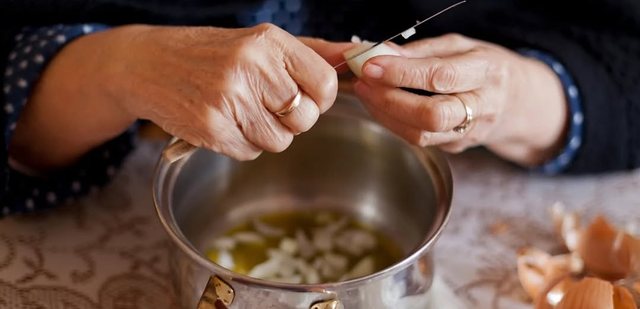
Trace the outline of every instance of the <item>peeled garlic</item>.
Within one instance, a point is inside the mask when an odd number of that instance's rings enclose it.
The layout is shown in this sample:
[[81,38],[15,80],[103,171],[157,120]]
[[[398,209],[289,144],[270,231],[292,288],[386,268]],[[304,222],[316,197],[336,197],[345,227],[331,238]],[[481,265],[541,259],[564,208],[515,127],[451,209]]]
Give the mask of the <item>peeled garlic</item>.
[[[366,43],[362,42],[357,46],[343,53],[345,59],[348,59],[347,64],[353,73],[358,77],[362,77],[362,66],[370,59],[377,56],[386,55],[390,55],[397,56],[401,55],[397,51],[386,44],[380,44],[372,48],[371,47],[375,45],[372,43]],[[371,49],[356,57],[350,60],[350,58],[365,50],[371,48]]]

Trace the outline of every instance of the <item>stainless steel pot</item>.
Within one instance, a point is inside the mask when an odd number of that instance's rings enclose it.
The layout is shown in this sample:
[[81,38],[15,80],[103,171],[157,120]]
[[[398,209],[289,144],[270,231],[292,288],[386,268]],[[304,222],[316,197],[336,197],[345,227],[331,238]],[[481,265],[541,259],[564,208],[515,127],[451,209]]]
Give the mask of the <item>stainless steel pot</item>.
[[[155,205],[161,221],[177,248],[171,252],[172,275],[183,308],[219,308],[336,309],[429,308],[433,266],[430,250],[449,217],[452,194],[452,181],[448,164],[438,152],[411,146],[370,120],[355,98],[340,94],[334,107],[320,119],[311,131],[298,136],[288,150],[280,154],[264,154],[255,161],[241,162],[204,150],[191,151],[174,142],[165,149],[157,168],[153,191]],[[406,254],[403,260],[386,269],[369,276],[345,282],[313,285],[284,284],[255,279],[235,273],[209,261],[203,254],[209,241],[239,223],[257,214],[303,208],[328,208],[349,213],[385,233],[399,244]]]

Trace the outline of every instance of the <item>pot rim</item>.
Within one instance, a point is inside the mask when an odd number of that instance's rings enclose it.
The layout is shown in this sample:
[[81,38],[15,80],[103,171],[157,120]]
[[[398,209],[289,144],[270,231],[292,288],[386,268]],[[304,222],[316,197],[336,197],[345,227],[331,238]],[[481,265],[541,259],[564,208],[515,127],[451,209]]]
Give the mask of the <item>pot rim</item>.
[[[191,154],[176,162],[172,163],[162,154],[156,166],[152,189],[154,206],[161,223],[173,242],[190,258],[195,262],[217,276],[239,283],[264,289],[276,289],[303,292],[330,292],[334,290],[347,288],[360,285],[395,273],[411,265],[431,249],[448,223],[451,214],[453,194],[453,182],[449,163],[439,151],[434,149],[425,150],[403,141],[417,156],[423,168],[432,173],[437,199],[436,212],[433,225],[419,246],[405,256],[399,261],[384,269],[369,275],[345,281],[331,283],[309,284],[288,284],[255,278],[232,271],[217,264],[204,257],[198,251],[181,232],[174,219],[172,210],[167,204],[165,212],[161,206],[161,200],[163,196],[159,190],[161,185],[172,179],[167,179],[172,166],[186,162]],[[167,146],[171,144],[175,141],[170,141]]]

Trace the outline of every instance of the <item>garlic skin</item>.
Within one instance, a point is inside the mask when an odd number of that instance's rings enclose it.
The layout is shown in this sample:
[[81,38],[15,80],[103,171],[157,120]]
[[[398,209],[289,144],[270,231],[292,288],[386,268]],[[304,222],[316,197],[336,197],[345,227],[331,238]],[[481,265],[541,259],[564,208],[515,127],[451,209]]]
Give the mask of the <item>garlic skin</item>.
[[[375,44],[368,42],[364,42],[353,48],[343,53],[345,59],[348,59],[347,64],[353,73],[358,77],[362,77],[362,68],[365,63],[370,59],[377,56],[385,55],[400,56],[400,53],[388,45],[383,43],[372,48],[371,47]],[[350,60],[350,58],[365,50],[370,48],[371,49],[360,55]]]

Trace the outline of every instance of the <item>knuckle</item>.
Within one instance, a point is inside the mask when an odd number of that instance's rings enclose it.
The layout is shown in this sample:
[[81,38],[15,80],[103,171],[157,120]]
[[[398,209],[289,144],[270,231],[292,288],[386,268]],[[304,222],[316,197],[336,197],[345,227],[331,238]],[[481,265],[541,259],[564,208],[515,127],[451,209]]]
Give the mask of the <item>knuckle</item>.
[[471,145],[477,145],[481,144],[482,140],[483,140],[482,136],[470,135],[467,139]]
[[451,63],[440,61],[434,68],[431,77],[431,85],[434,90],[444,92],[452,90],[456,84],[459,75],[455,67]]
[[236,157],[234,158],[240,161],[249,161],[254,160],[260,156],[262,152],[260,151],[249,151],[245,152],[241,152],[237,153],[234,157]]
[[452,43],[456,43],[461,42],[467,39],[465,36],[458,33],[448,33],[442,36],[442,37]]
[[378,95],[380,96],[372,97],[372,101],[376,107],[380,109],[384,113],[389,114],[393,114],[396,108],[400,108],[402,105],[398,100],[398,98],[394,95],[392,91],[384,91]]
[[423,85],[427,75],[425,71],[419,68],[409,67],[401,67],[397,69],[397,74],[398,78],[397,83],[398,85],[415,87],[419,87]]
[[280,29],[280,28],[275,25],[271,23],[262,23],[255,26],[255,29],[259,35],[273,35],[277,33]]
[[421,113],[421,120],[424,124],[425,129],[431,132],[438,132],[445,131],[449,124],[449,119],[451,116],[451,111],[443,104],[431,104],[433,105],[424,104]]
[[319,110],[314,108],[313,111],[308,112],[307,114],[308,114],[306,119],[300,129],[300,132],[305,132],[311,129],[315,124],[319,118]]
[[432,144],[433,135],[428,132],[423,132],[425,131],[421,132],[418,145],[422,147],[424,147],[428,146]]
[[400,85],[404,85],[407,82],[408,78],[408,74],[406,70],[399,70],[398,74],[396,75],[398,76],[397,79],[396,84]]
[[457,154],[461,153],[466,150],[467,146],[464,144],[460,142],[456,142],[456,143],[446,145],[440,148],[448,153]]
[[255,58],[255,49],[257,48],[255,39],[251,37],[242,37],[235,40],[232,48],[229,48],[230,53],[230,57],[233,63],[237,64],[242,63],[246,61],[250,61]]
[[338,78],[334,70],[324,70],[321,74],[321,85],[319,85],[320,98],[318,100],[318,105],[322,112],[326,111],[333,103],[337,95],[338,89]]
[[286,133],[282,134],[277,134],[274,139],[273,143],[271,145],[271,149],[269,149],[270,151],[278,153],[283,151],[287,149],[290,145],[291,144],[293,139],[293,135],[289,133]]

